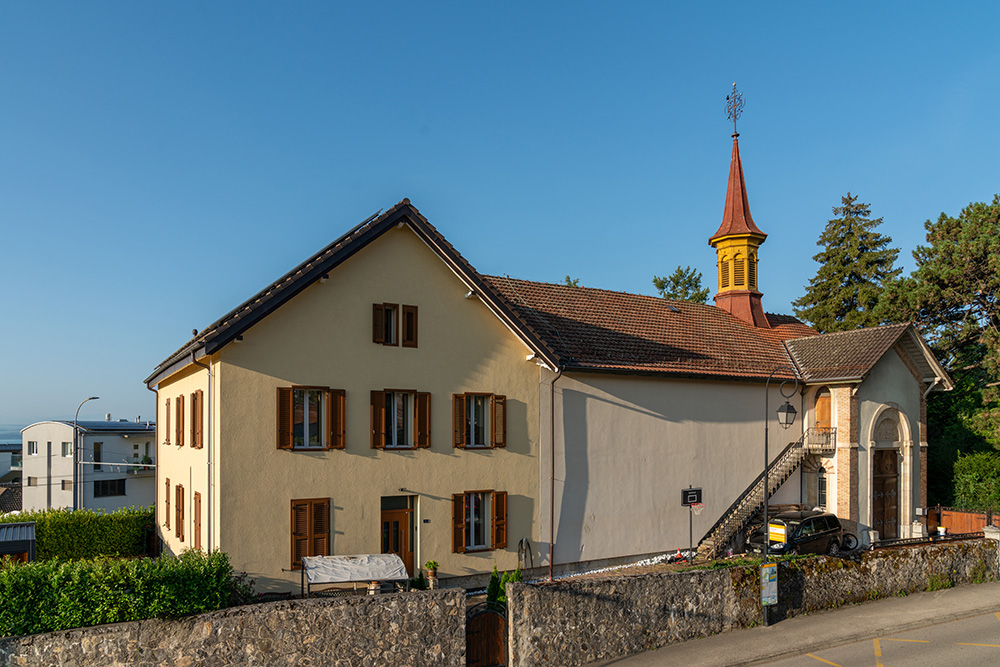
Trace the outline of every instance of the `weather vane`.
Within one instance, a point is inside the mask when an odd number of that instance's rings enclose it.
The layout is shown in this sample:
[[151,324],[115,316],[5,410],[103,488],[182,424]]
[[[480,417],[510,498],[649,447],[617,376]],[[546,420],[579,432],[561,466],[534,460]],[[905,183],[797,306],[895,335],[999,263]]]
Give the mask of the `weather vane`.
[[735,82],[733,84],[733,91],[731,95],[727,95],[727,102],[726,109],[728,119],[732,121],[734,125],[734,136],[738,136],[736,129],[736,123],[742,112],[744,104],[742,93],[738,91]]

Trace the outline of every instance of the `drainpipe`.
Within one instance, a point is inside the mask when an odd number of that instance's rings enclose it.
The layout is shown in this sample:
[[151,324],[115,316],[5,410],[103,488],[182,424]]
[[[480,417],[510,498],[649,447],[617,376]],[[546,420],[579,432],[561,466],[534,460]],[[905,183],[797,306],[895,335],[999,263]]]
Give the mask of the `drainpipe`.
[[[160,452],[159,448],[160,442],[158,438],[158,430],[160,425],[159,412],[158,389],[154,389],[146,384],[147,389],[153,393],[155,397],[155,417],[156,429],[154,437],[154,451],[156,458],[156,462],[154,466],[154,471],[159,471],[159,460]],[[154,472],[154,493],[153,516],[153,524],[154,532],[159,535],[158,527],[159,525],[156,519],[156,513],[159,506],[159,498],[158,494],[159,484],[159,477],[158,472]]]
[[549,581],[553,581],[554,555],[554,541],[555,537],[554,528],[554,506],[555,494],[554,490],[555,480],[555,395],[554,388],[556,381],[561,377],[563,370],[558,368],[550,383],[550,463],[551,467],[550,482],[550,510],[549,517],[550,521],[549,540]]
[[213,374],[211,366],[196,359],[194,351],[191,351],[191,360],[193,364],[205,368],[208,374],[208,385],[207,396],[208,414],[204,437],[206,438],[208,454],[207,461],[208,490],[207,497],[207,552],[211,554],[213,541],[213,496],[212,473],[212,400]]

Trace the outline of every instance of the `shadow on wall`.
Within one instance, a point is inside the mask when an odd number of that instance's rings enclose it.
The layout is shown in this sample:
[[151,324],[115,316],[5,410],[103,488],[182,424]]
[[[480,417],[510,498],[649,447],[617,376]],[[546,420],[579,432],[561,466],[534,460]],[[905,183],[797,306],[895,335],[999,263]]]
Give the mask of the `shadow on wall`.
[[560,503],[557,518],[557,528],[555,542],[555,563],[577,562],[584,559],[583,532],[586,508],[584,501],[587,497],[590,480],[589,461],[587,449],[589,442],[586,418],[572,419],[573,416],[585,416],[587,396],[581,392],[563,389],[560,393],[562,398],[563,476],[560,480],[559,470],[555,467],[556,489]]

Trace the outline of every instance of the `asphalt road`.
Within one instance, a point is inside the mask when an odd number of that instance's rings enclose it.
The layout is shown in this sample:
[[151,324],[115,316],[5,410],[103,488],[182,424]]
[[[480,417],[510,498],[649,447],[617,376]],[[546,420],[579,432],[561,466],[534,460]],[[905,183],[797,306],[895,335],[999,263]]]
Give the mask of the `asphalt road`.
[[1000,611],[939,624],[919,629],[856,642],[833,648],[811,652],[798,656],[766,663],[774,667],[820,667],[827,664],[836,667],[873,666],[878,667],[938,667],[950,665],[974,666],[983,665],[1000,665]]

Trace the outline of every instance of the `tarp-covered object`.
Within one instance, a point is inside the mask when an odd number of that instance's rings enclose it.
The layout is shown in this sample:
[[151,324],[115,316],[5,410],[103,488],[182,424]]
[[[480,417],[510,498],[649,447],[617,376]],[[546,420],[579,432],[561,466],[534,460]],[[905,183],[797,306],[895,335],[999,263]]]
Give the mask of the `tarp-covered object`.
[[359,582],[408,580],[409,576],[402,560],[395,554],[369,554],[365,555],[301,557],[305,575],[308,585]]

